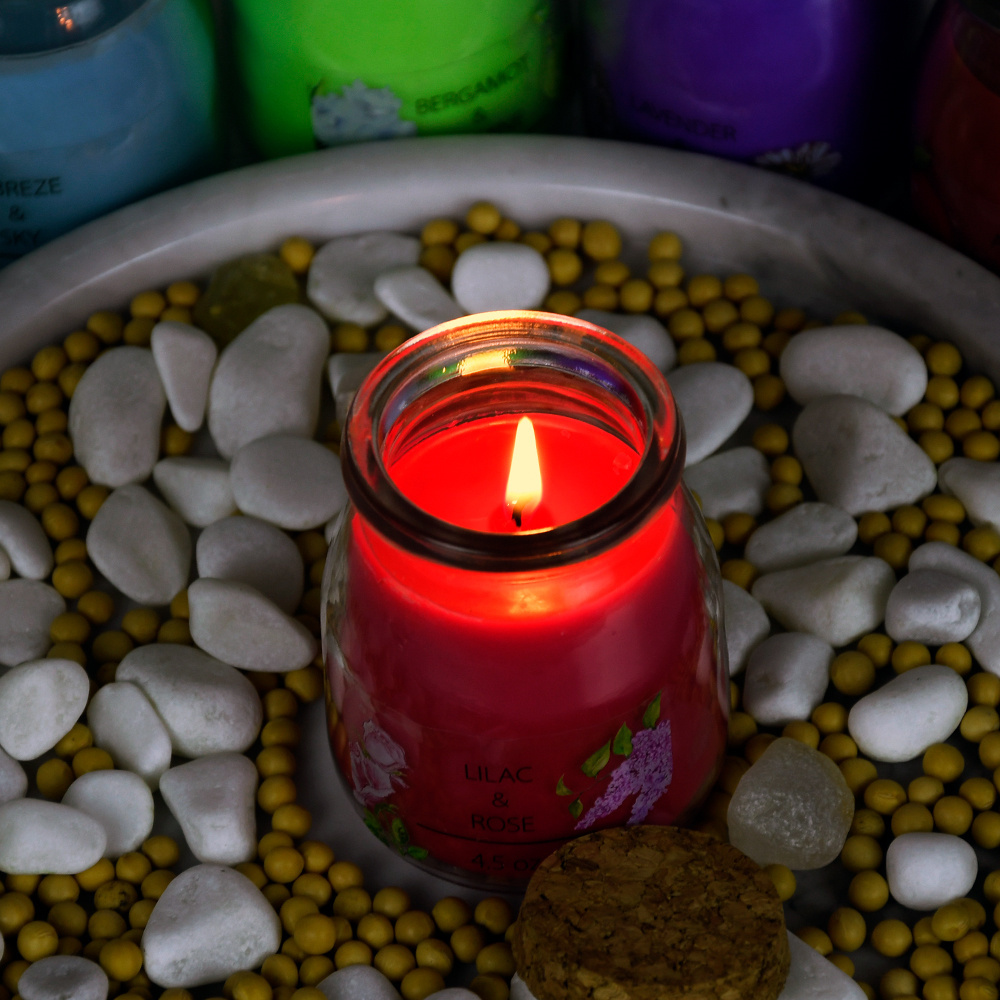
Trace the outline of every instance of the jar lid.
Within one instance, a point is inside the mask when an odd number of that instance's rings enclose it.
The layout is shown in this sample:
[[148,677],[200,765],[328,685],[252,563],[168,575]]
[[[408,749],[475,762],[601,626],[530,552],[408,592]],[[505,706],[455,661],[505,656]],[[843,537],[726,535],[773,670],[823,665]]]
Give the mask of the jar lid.
[[28,55],[49,52],[65,48],[96,37],[121,22],[141,7],[146,0],[57,0],[49,3],[36,0],[5,0],[0,6],[0,56]]

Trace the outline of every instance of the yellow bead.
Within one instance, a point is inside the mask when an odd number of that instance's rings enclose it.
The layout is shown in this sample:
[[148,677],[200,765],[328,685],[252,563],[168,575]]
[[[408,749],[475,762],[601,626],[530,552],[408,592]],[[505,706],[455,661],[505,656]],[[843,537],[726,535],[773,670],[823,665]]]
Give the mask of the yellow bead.
[[907,833],[918,832],[924,833],[933,831],[934,825],[933,815],[926,805],[916,802],[908,802],[896,809],[891,818],[890,824],[894,836],[900,836]]
[[52,925],[44,921],[29,921],[21,927],[17,934],[16,942],[18,951],[24,959],[30,962],[34,962],[56,953],[58,945],[58,934]]
[[786,391],[785,385],[780,376],[772,374],[763,374],[753,380],[755,406],[760,410],[766,412],[776,408],[784,399]]
[[615,287],[607,284],[595,284],[586,289],[583,295],[583,305],[588,308],[609,311],[617,310],[618,304],[618,292]]
[[973,743],[979,743],[988,733],[1000,730],[1000,716],[995,708],[983,705],[974,705],[965,712],[959,727],[962,737]]
[[830,667],[830,679],[834,687],[843,694],[859,696],[870,690],[875,681],[875,665],[865,654],[855,651],[846,651],[835,657]]
[[408,331],[400,324],[390,323],[378,328],[374,334],[373,345],[377,351],[389,352],[402,344],[408,337]]
[[295,942],[307,955],[320,955],[329,952],[334,948],[337,938],[336,926],[331,918],[319,913],[305,915],[296,923],[293,934]]
[[943,644],[935,653],[935,662],[949,667],[962,676],[969,674],[973,666],[971,653],[963,644],[955,642]]
[[778,424],[770,423],[759,426],[754,432],[752,438],[752,445],[766,456],[772,458],[784,454],[789,449],[789,435],[785,428]]
[[934,743],[923,753],[922,766],[924,773],[938,778],[945,783],[955,780],[962,774],[965,766],[965,760],[960,750],[950,744],[942,743]]
[[675,340],[681,341],[702,337],[705,329],[701,314],[689,306],[677,309],[670,314],[667,323],[668,331]]
[[656,290],[667,288],[677,288],[683,280],[685,275],[684,269],[677,261],[664,258],[660,258],[651,261],[647,271],[647,278]]
[[709,274],[699,274],[691,277],[688,281],[686,288],[687,294],[692,305],[700,308],[715,300],[719,299],[722,295],[722,282],[716,276]]
[[582,230],[580,240],[583,251],[594,260],[600,261],[619,257],[622,249],[622,239],[617,229],[612,223],[602,220],[597,220],[586,223]]
[[855,873],[865,870],[874,870],[882,863],[883,851],[877,839],[871,835],[861,834],[851,834],[846,839],[840,855],[842,863],[847,870]]
[[563,315],[574,315],[583,305],[582,299],[574,292],[565,289],[561,289],[550,293],[544,301],[544,310]]
[[721,564],[721,574],[723,578],[739,586],[743,589],[748,590],[756,578],[758,572],[753,565],[744,559],[730,559]]
[[960,836],[967,832],[971,824],[973,816],[972,806],[964,799],[959,796],[950,795],[944,796],[935,803],[933,810],[934,824],[939,831]]
[[97,747],[88,747],[78,751],[73,757],[72,766],[74,773],[77,777],[92,771],[110,769],[114,768],[113,760],[107,751]]
[[739,314],[735,305],[726,298],[717,298],[706,303],[702,308],[702,315],[707,330],[711,333],[722,333],[725,329],[739,320]]
[[468,924],[456,929],[451,935],[449,941],[452,950],[455,956],[460,962],[473,963],[479,952],[486,944],[486,940],[482,930],[476,924]]
[[647,253],[650,260],[666,259],[671,260],[679,260],[682,254],[683,247],[682,242],[675,233],[668,231],[662,231],[654,235],[649,242]]
[[774,863],[766,866],[765,870],[771,878],[779,898],[783,903],[793,897],[796,889],[796,881],[794,873],[787,867],[780,864]]
[[792,455],[783,455],[776,458],[771,464],[770,471],[772,481],[776,484],[786,484],[794,486],[798,486],[802,481],[804,473],[800,462]]
[[445,988],[445,981],[443,975],[435,969],[418,967],[411,970],[404,975],[400,983],[400,992],[404,1000],[423,1000],[427,997]]
[[897,531],[891,531],[876,538],[872,544],[873,554],[886,562],[895,570],[900,571],[906,568],[913,547],[911,539]]
[[410,949],[400,944],[390,944],[380,949],[374,954],[373,965],[392,982],[400,982],[406,974],[416,967],[415,957]]
[[965,457],[978,461],[991,462],[997,459],[1000,454],[1000,437],[990,431],[981,430],[971,432],[962,439],[962,450]]
[[625,281],[619,289],[620,308],[627,313],[643,313],[649,311],[652,307],[654,296],[654,288],[649,282],[638,278]]
[[601,285],[609,285],[617,289],[629,278],[631,272],[629,268],[623,261],[615,259],[601,261],[595,268],[593,274],[594,282]]
[[958,385],[951,377],[940,374],[933,374],[929,380],[925,392],[925,400],[945,410],[949,410],[955,407],[960,401],[960,394]]
[[668,317],[678,310],[688,307],[689,303],[687,295],[682,289],[675,287],[664,287],[659,290],[654,298],[653,310],[656,315],[662,318]]
[[815,708],[811,714],[810,719],[820,732],[825,735],[844,732],[847,724],[847,709],[842,705],[836,702],[824,702]]
[[833,951],[833,944],[828,934],[819,927],[811,926],[807,926],[801,928],[795,932],[797,937],[822,955],[827,956]]
[[870,938],[872,946],[882,955],[892,958],[898,957],[908,951],[913,941],[912,933],[908,925],[901,920],[892,918],[880,921],[873,927]]
[[696,337],[684,340],[680,343],[677,353],[677,361],[680,366],[712,361],[716,359],[716,351],[714,345],[704,337]]
[[827,929],[834,947],[846,952],[855,951],[863,945],[867,936],[867,928],[864,916],[859,911],[849,907],[837,907],[830,916]]
[[502,216],[501,212],[492,202],[481,201],[473,204],[468,210],[465,217],[465,224],[474,232],[484,235],[489,235],[499,226]]
[[940,341],[930,345],[924,353],[924,360],[931,375],[944,376],[953,376],[961,370],[962,364],[962,358],[960,353],[954,345],[945,341]]
[[923,644],[912,640],[904,640],[897,645],[892,653],[890,662],[895,673],[903,673],[916,667],[931,663],[931,657],[929,649]]
[[359,886],[353,886],[337,892],[334,898],[332,908],[335,915],[343,916],[352,921],[356,921],[372,910],[372,899],[368,892]]
[[511,948],[507,942],[497,942],[487,945],[479,951],[476,957],[476,969],[479,974],[494,974],[508,978],[514,974],[516,968]]
[[577,281],[582,272],[582,261],[578,254],[573,250],[558,247],[549,251],[546,256],[546,260],[552,282],[557,285],[570,285]]
[[820,738],[819,731],[812,723],[802,720],[793,720],[783,727],[781,735],[806,744],[812,749],[818,749]]
[[396,920],[394,930],[396,940],[402,944],[414,946],[434,933],[435,927],[435,922],[431,915],[423,911],[411,910],[400,915]]
[[918,444],[935,464],[940,464],[953,456],[954,452],[954,444],[952,438],[943,431],[928,431],[921,434],[918,438]]
[[759,348],[745,348],[734,353],[732,364],[752,380],[765,375],[770,371],[771,360],[767,352]]
[[854,907],[863,912],[873,912],[882,908],[887,903],[889,896],[888,886],[884,877],[877,872],[869,870],[857,873],[851,880],[848,891],[848,896]]

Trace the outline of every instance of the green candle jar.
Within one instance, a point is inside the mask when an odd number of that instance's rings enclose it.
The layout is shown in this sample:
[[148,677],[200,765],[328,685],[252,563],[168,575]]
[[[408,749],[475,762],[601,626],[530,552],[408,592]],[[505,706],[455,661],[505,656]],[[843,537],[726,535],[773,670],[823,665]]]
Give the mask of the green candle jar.
[[350,142],[415,135],[493,131],[529,131],[542,125],[552,110],[560,82],[560,33],[554,0],[426,0],[402,5],[396,0],[287,0],[279,16],[270,0],[231,0],[232,37],[237,78],[236,99],[247,137],[263,156],[274,157]]

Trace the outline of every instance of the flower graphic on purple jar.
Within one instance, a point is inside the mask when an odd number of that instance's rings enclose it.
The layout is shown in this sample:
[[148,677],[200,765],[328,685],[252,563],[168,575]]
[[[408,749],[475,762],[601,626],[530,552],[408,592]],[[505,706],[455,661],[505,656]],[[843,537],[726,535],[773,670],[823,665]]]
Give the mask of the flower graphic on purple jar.
[[407,787],[403,776],[407,768],[405,751],[385,730],[370,719],[364,722],[361,739],[349,744],[350,771],[354,797],[363,806],[363,816],[366,826],[385,843],[393,847],[402,854],[419,860],[427,856],[427,850],[411,844],[408,830],[395,805],[388,801],[398,788]]
[[821,177],[829,174],[839,166],[842,156],[827,142],[804,142],[798,146],[768,151],[755,157],[754,163],[759,166],[800,177]]

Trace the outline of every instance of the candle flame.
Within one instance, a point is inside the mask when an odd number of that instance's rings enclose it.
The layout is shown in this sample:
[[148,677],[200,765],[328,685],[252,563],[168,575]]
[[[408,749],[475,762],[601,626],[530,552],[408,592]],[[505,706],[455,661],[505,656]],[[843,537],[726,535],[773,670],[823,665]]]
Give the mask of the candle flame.
[[522,519],[525,513],[535,508],[542,498],[542,483],[535,436],[531,420],[527,417],[522,417],[518,423],[506,491],[506,504],[517,527],[521,527]]

